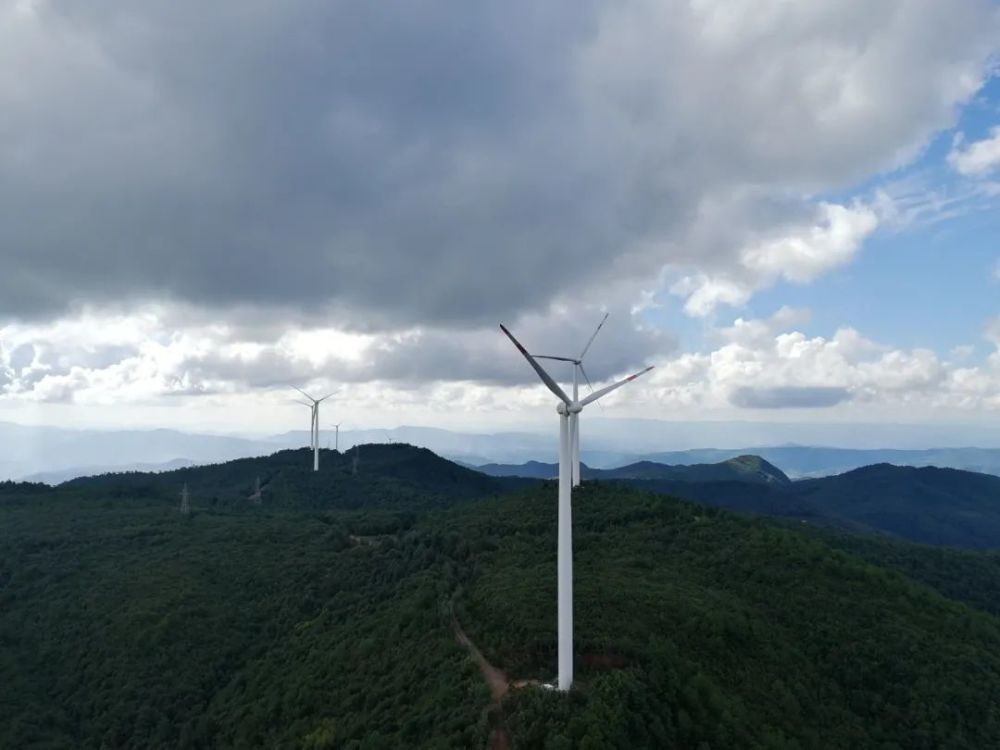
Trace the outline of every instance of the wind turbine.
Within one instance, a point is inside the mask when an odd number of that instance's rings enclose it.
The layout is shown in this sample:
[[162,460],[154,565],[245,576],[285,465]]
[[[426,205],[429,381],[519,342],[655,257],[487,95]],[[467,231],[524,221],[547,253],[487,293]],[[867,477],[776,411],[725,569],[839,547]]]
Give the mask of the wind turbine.
[[[578,400],[578,393],[579,381],[581,374],[593,393],[593,388],[583,366],[583,359],[609,316],[607,312],[602,319],[580,354],[577,358],[547,355],[534,355],[536,359],[545,359],[573,363],[573,391],[572,396],[574,402]],[[580,466],[579,435],[579,413],[573,413],[570,417],[571,460],[572,478],[572,486],[579,486],[581,481]]]
[[318,472],[319,468],[319,405],[335,393],[334,391],[321,398],[317,399],[295,386],[292,386],[310,401],[296,401],[311,408],[311,438],[310,447],[313,451],[314,455],[314,472]]
[[330,424],[329,427],[333,427],[335,430],[335,450],[339,451],[339,428],[342,423],[338,423],[336,424]]
[[624,379],[598,390],[581,400],[575,397],[571,399],[528,351],[517,340],[505,326],[501,325],[502,330],[526,359],[545,385],[560,401],[556,408],[560,419],[560,436],[558,502],[557,564],[558,586],[557,600],[558,616],[558,690],[567,691],[571,688],[573,679],[572,539],[572,512],[571,508],[572,480],[572,461],[571,421],[583,408],[652,369],[648,367]]

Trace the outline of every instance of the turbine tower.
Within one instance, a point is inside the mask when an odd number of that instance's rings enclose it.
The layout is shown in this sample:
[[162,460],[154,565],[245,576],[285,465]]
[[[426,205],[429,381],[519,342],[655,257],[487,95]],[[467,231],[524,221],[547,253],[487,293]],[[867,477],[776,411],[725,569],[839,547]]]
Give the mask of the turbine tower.
[[560,437],[558,499],[557,567],[558,583],[558,690],[567,691],[572,687],[573,678],[572,542],[572,515],[571,504],[572,482],[572,451],[571,428],[572,418],[580,413],[584,407],[651,370],[652,366],[592,393],[584,399],[570,398],[529,352],[515,338],[505,326],[501,325],[502,330],[526,359],[545,385],[560,401],[556,408],[560,419]]
[[333,424],[328,426],[335,428],[335,450],[339,451],[339,428],[342,423]]
[[[592,393],[593,388],[583,366],[583,360],[596,337],[610,314],[606,313],[602,319],[580,354],[577,358],[548,355],[534,355],[536,359],[545,359],[573,363],[573,390],[572,397],[574,402],[578,400],[578,392],[580,376],[586,381]],[[580,466],[579,433],[579,413],[573,413],[570,418],[571,460],[572,478],[572,486],[579,486],[581,481]]]
[[296,402],[305,405],[311,409],[310,448],[312,449],[314,456],[313,468],[315,473],[319,471],[319,405],[331,396],[337,391],[332,392],[318,399],[314,398],[304,391],[296,386],[292,386],[310,401],[309,402],[296,400]]

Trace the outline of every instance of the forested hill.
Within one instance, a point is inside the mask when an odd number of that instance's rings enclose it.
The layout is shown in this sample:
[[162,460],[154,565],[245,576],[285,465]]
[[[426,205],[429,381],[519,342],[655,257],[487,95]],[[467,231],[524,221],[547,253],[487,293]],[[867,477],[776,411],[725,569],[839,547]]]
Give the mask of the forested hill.
[[[173,497],[132,499],[124,489],[94,503],[95,480],[88,489],[0,485],[0,748],[394,748],[399,747],[482,748],[505,737],[513,748],[983,748],[1000,746],[1000,624],[995,586],[977,585],[977,577],[997,579],[995,558],[864,538],[856,550],[849,538],[828,538],[614,484],[587,484],[574,495],[577,686],[569,697],[536,687],[531,681],[553,679],[556,664],[555,485],[543,482],[513,493],[402,514],[373,500],[360,511],[304,506],[263,506],[254,512],[221,504],[182,516]],[[479,670],[453,635],[458,622],[509,688],[499,706],[493,705]]]
[[[791,518],[863,533],[887,534],[911,541],[983,549],[1000,547],[1000,477],[955,469],[900,467],[882,463],[833,476],[790,482],[780,470],[757,456],[743,456],[716,464],[702,464],[685,467],[643,462],[607,471],[580,469],[584,478],[619,482],[641,489],[668,494],[740,512]],[[502,475],[521,473],[542,478],[558,470],[555,465],[537,464],[480,467]]]
[[901,467],[888,464],[879,464],[858,469],[836,476],[798,482],[794,486],[796,496],[826,514],[848,519],[871,528],[890,531],[895,535],[918,542],[982,548],[1000,548],[1000,477],[953,469]]
[[[830,477],[791,482],[778,468],[755,456],[741,456],[716,464],[671,466],[645,461],[612,470],[581,469],[585,479],[617,482],[736,511],[790,518],[856,532],[887,534],[912,541],[975,548],[1000,548],[1000,477],[950,469],[899,467],[881,464]],[[312,472],[312,454],[306,449],[280,451],[272,455],[157,473],[127,473],[75,479],[58,486],[56,496],[84,496],[102,500],[120,498],[156,504],[178,504],[182,489],[187,485],[191,509],[309,508],[318,510],[392,508],[427,509],[512,491],[538,480],[524,477],[487,475],[441,458],[429,450],[402,443],[361,445],[344,452],[321,450],[320,472]],[[542,479],[558,472],[555,464],[526,464],[519,470]],[[501,475],[519,467],[493,466],[492,470]],[[45,485],[22,485],[36,492]]]
[[399,443],[358,445],[345,452],[320,450],[320,472],[313,472],[313,453],[307,449],[279,451],[269,456],[240,459],[219,464],[185,468],[159,473],[115,473],[76,479],[59,485],[58,491],[64,494],[79,493],[151,499],[156,502],[177,502],[183,487],[187,485],[192,508],[235,508],[259,506],[273,508],[351,509],[411,505],[422,507],[438,506],[459,500],[480,498],[525,485],[526,480],[490,477],[441,458],[429,450]]

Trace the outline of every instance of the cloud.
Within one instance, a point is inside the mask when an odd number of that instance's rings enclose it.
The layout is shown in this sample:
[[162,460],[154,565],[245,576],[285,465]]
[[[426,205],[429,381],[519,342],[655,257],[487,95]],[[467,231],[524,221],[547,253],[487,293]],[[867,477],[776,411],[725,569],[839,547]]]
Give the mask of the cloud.
[[1000,314],[986,323],[985,337],[995,345],[1000,351]]
[[764,388],[742,387],[735,389],[730,395],[730,403],[740,408],[761,409],[805,408],[825,408],[834,406],[849,398],[849,393],[845,388],[829,387],[824,386],[800,387],[780,387]]
[[572,2],[461,6],[430,0],[404,8],[368,3],[150,3],[26,4],[0,0],[0,198],[6,213],[0,232],[0,317],[48,319],[110,300],[123,308],[155,302],[215,310],[255,307],[293,327],[301,322],[368,334],[411,330],[473,330],[549,310],[571,299],[599,298],[608,284],[630,279],[638,296],[665,278],[687,277],[692,313],[742,301],[776,279],[808,280],[851,259],[872,226],[864,206],[818,202],[813,198],[908,162],[979,88],[998,37],[996,9],[987,1],[893,0],[874,9],[864,0],[800,3]]
[[[390,333],[361,334],[328,328],[299,328],[284,332],[250,326],[235,327],[208,320],[177,330],[170,308],[151,306],[133,316],[92,313],[52,323],[10,324],[0,328],[0,398],[6,405],[62,403],[94,407],[198,403],[231,405],[231,421],[250,420],[262,404],[290,406],[293,385],[325,391],[342,386],[338,402],[360,413],[391,415],[414,409],[438,414],[508,412],[551,406],[551,396],[499,330],[406,329]],[[808,335],[799,329],[809,323],[809,310],[784,307],[766,319],[737,319],[730,325],[709,330],[706,346],[694,351],[678,351],[674,340],[615,309],[587,357],[588,372],[595,388],[648,363],[657,367],[634,384],[601,400],[605,408],[647,417],[676,418],[680,415],[737,417],[747,410],[861,410],[868,418],[884,409],[902,409],[910,418],[940,410],[969,415],[1000,409],[1000,319],[989,320],[983,332],[993,351],[978,362],[972,350],[946,360],[925,349],[898,349],[872,340],[853,328],[840,328],[828,336]],[[547,316],[528,317],[516,332],[533,352],[578,354],[601,316],[600,309],[578,319],[572,310],[554,310]],[[553,374],[566,384],[572,374],[553,365]]]
[[953,147],[947,158],[950,165],[960,174],[968,176],[978,176],[987,174],[1000,167],[1000,126],[994,126],[990,132],[990,136],[978,141],[964,145],[960,142]]
[[813,222],[775,228],[750,241],[739,253],[738,263],[721,275],[699,274],[695,276],[686,276],[673,284],[671,292],[686,298],[684,309],[690,315],[702,317],[709,314],[720,304],[738,306],[747,302],[755,291],[772,286],[778,279],[804,284],[831,270],[852,260],[864,239],[876,229],[878,222],[875,212],[867,206],[857,205],[850,207],[826,203],[817,205]]
[[938,409],[967,412],[1000,409],[1000,319],[989,322],[985,333],[996,349],[980,365],[945,361],[927,349],[897,349],[872,341],[853,328],[840,328],[831,336],[808,336],[794,328],[805,321],[805,312],[784,308],[767,320],[737,319],[732,326],[715,330],[718,345],[705,351],[688,353],[660,361],[648,380],[628,396],[641,408],[682,409],[703,413],[713,410],[731,415],[731,409],[823,409],[857,407],[871,414],[884,409],[903,409],[912,417]]
[[[537,377],[497,328],[462,331],[416,327],[375,334],[314,327],[276,328],[244,321],[242,326],[182,314],[184,328],[176,328],[177,317],[170,306],[150,305],[127,313],[87,312],[51,323],[15,323],[0,327],[0,366],[7,375],[0,394],[39,401],[100,403],[210,394],[239,394],[255,390],[289,390],[292,385],[327,388],[334,383],[357,384],[372,381],[410,390],[426,383],[478,383],[492,386],[537,385]],[[603,379],[640,368],[647,360],[665,356],[677,345],[670,336],[643,323],[638,312],[634,314],[622,305],[614,308],[586,358],[588,376]],[[534,352],[578,356],[604,311],[557,308],[544,315],[527,316],[517,334]],[[561,365],[553,364],[555,377],[567,376]]]

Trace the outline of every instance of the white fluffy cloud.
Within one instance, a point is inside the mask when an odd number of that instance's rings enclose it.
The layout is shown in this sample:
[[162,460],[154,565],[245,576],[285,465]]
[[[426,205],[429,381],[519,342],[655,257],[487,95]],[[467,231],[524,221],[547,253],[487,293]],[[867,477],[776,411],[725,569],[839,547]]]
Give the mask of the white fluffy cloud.
[[985,335],[995,349],[980,366],[947,361],[926,349],[901,350],[870,340],[853,328],[841,328],[831,336],[808,336],[794,328],[804,320],[804,312],[784,308],[769,320],[736,320],[732,326],[716,331],[721,343],[717,348],[664,360],[643,388],[642,399],[660,404],[668,414],[673,409],[696,407],[733,412],[745,409],[826,409],[851,404],[873,410],[906,407],[913,417],[937,409],[955,412],[1000,408],[1000,318],[989,323]]
[[[170,397],[289,390],[292,385],[327,388],[334,383],[376,382],[407,390],[429,383],[534,384],[534,376],[497,327],[460,332],[416,327],[387,332],[362,334],[329,327],[243,326],[180,314],[172,306],[150,305],[128,313],[91,310],[50,323],[13,323],[0,327],[0,396],[32,401],[88,404],[134,402]],[[615,307],[587,359],[588,371],[597,378],[632,369],[647,358],[662,356],[674,348],[673,340],[661,331],[647,327],[635,313]],[[517,333],[535,353],[578,354],[604,313],[595,307],[582,316],[577,308],[554,307],[547,315],[527,316]]]
[[864,240],[878,225],[877,216],[871,208],[858,204],[850,207],[820,202],[811,223],[780,227],[761,232],[739,251],[737,262],[726,273],[715,275],[701,273],[695,276],[685,276],[673,284],[671,292],[686,297],[685,308],[689,315],[704,316],[713,311],[719,304],[740,305],[748,301],[755,291],[770,286],[780,279],[798,283],[807,283],[832,269],[847,263],[855,256]]
[[[130,403],[163,403],[195,396],[221,399],[247,414],[261,401],[288,403],[291,383],[324,389],[342,386],[345,399],[358,409],[369,408],[401,418],[411,409],[474,414],[549,406],[551,398],[506,340],[495,331],[483,330],[458,336],[432,331],[404,331],[389,335],[359,335],[328,329],[295,329],[272,336],[208,324],[172,332],[170,316],[152,307],[139,316],[86,315],[54,325],[17,325],[0,329],[0,391],[8,401],[69,402],[86,406]],[[937,409],[955,413],[1000,410],[1000,317],[987,324],[985,335],[994,350],[979,364],[972,363],[971,349],[946,360],[925,349],[900,350],[871,340],[852,328],[841,328],[829,336],[809,336],[798,329],[809,321],[809,311],[784,307],[769,319],[736,319],[732,325],[714,330],[713,343],[701,351],[673,354],[670,340],[634,338],[633,325],[609,326],[593,349],[592,376],[600,382],[625,373],[634,365],[622,353],[646,346],[656,369],[628,390],[607,397],[605,407],[623,406],[633,414],[664,418],[700,410],[732,417],[760,410],[814,410],[906,408],[912,416]],[[548,319],[537,319],[524,340],[536,350],[568,342],[558,337],[546,341],[545,328],[557,334],[569,325],[557,310]],[[420,359],[448,358],[454,368],[450,379],[420,377]],[[590,330],[582,324],[570,344],[581,346]]]
[[990,132],[990,136],[981,140],[966,144],[961,142],[956,143],[948,156],[948,162],[960,174],[968,176],[978,176],[987,174],[1000,168],[1000,126],[994,126]]

